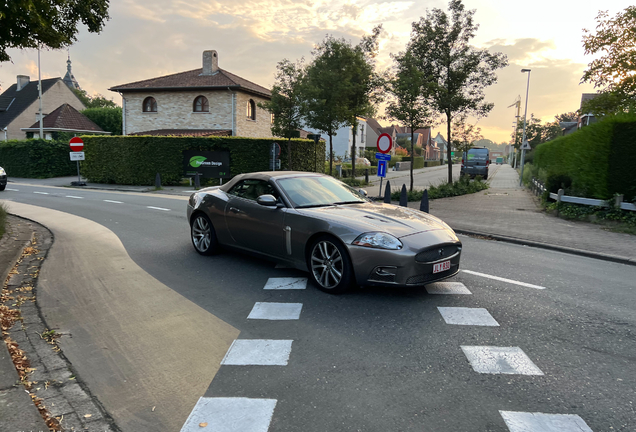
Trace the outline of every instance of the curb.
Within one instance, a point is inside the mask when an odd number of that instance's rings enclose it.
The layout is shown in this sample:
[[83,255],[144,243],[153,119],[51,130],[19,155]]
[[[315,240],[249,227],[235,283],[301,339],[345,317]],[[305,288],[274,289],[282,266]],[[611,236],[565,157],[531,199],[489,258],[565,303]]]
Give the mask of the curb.
[[563,246],[554,245],[530,240],[495,234],[478,232],[470,230],[452,228],[456,233],[471,236],[476,236],[483,237],[487,239],[511,243],[525,246],[529,246],[543,249],[550,250],[586,257],[629,265],[636,266],[636,258],[629,258],[607,254],[594,252]]
[[30,219],[11,214],[12,217],[30,223],[32,230],[33,247],[37,249],[35,254],[26,255],[10,264],[12,269],[17,268],[17,273],[11,274],[6,287],[14,290],[24,286],[32,287],[33,301],[26,301],[18,306],[22,318],[21,322],[17,322],[8,331],[9,335],[25,353],[33,370],[28,376],[28,381],[33,382],[29,393],[44,405],[52,418],[57,418],[64,430],[97,430],[105,432],[116,432],[120,430],[105,409],[80,379],[73,366],[64,355],[54,338],[46,341],[43,336],[49,329],[37,302],[38,278],[41,267],[47,256],[54,241],[54,236],[46,227]]

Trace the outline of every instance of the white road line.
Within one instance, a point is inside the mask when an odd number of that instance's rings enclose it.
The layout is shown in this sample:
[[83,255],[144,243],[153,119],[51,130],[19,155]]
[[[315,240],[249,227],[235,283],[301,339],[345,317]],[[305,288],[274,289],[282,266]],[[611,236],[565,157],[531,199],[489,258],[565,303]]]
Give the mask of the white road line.
[[468,270],[462,270],[462,272],[491,279],[509,283],[518,285],[522,286],[542,290],[547,288],[545,287],[531,284],[523,282],[513,280],[499,277]]
[[150,206],[147,206],[147,208],[152,209],[164,211],[170,211],[170,209],[163,208]]
[[256,340],[240,339],[234,341],[222,361],[220,365],[287,365],[291,351],[292,340]]
[[103,200],[104,202],[115,203],[119,204],[123,204],[124,203],[120,201],[108,200]]
[[250,319],[275,320],[298,320],[302,309],[303,303],[285,303],[263,302],[257,302],[247,318]]
[[498,322],[497,322],[485,308],[450,307],[437,307],[440,313],[447,324],[456,325],[487,326],[499,326]]
[[505,411],[499,411],[510,431],[511,432],[593,432],[581,417],[577,415],[563,414],[552,414]]
[[426,285],[425,288],[429,294],[451,294],[468,295],[472,294],[465,286],[462,282],[437,282],[430,284]]
[[489,374],[506,374],[529,375],[545,375],[529,358],[519,347],[470,346],[460,346],[475,372]]
[[66,196],[66,198],[81,199],[85,198],[84,197],[74,196]]
[[[225,432],[266,432],[269,428],[277,400],[273,399],[227,398],[220,398],[201,397],[196,404],[182,428],[180,432],[200,432],[204,431]],[[206,424],[205,428],[200,424]]]
[[307,282],[307,278],[295,278],[286,277],[282,278],[269,278],[264,288],[266,290],[283,290],[302,289],[306,289]]
[[49,195],[49,193],[43,192],[34,191],[34,192],[32,193],[37,194]]
[[20,190],[16,189],[6,188],[7,191],[18,191]]

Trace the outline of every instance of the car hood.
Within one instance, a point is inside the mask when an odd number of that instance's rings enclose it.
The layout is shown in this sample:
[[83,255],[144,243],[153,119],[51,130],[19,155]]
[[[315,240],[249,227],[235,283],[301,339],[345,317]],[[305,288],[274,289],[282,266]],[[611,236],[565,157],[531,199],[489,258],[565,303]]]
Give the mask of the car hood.
[[421,232],[437,230],[451,230],[449,226],[440,219],[424,212],[409,208],[380,203],[363,203],[357,204],[337,205],[306,209],[297,209],[299,213],[349,226],[362,232],[369,232],[374,231],[387,232],[399,238]]

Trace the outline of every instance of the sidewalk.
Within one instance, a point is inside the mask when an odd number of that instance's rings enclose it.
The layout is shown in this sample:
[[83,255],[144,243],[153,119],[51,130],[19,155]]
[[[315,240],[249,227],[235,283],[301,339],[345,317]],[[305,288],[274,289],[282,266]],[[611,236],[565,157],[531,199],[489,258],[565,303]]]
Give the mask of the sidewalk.
[[[430,213],[444,220],[458,233],[471,234],[489,237],[498,240],[562,251],[579,255],[636,265],[636,236],[606,231],[601,225],[561,219],[544,213],[539,204],[539,199],[526,189],[519,186],[519,178],[517,173],[510,165],[491,166],[489,179],[490,189],[475,194],[434,200],[429,203]],[[411,202],[408,207],[419,208],[420,202]]]

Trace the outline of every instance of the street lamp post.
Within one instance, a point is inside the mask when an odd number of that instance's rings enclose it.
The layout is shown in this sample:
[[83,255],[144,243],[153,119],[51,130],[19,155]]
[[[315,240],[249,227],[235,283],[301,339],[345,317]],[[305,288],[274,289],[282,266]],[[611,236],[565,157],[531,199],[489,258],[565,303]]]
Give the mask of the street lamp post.
[[519,182],[519,186],[522,186],[524,166],[525,151],[526,135],[526,120],[528,100],[529,88],[530,75],[531,69],[522,69],[521,72],[524,73],[528,72],[527,88],[525,105],[524,116],[522,139],[521,163],[521,170]]

